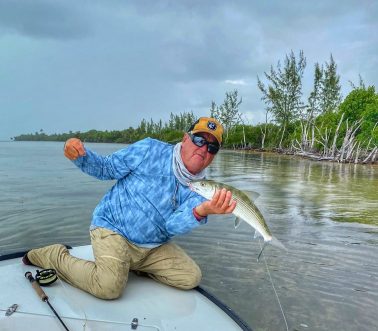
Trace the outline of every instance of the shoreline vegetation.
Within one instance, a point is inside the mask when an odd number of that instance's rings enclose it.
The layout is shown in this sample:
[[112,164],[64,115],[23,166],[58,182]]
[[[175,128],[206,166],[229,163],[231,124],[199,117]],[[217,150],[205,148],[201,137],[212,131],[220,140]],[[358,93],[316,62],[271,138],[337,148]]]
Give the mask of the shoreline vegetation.
[[[237,89],[226,93],[223,104],[218,105],[213,101],[210,107],[210,116],[218,119],[225,126],[223,148],[244,150],[267,151],[295,155],[317,161],[331,161],[345,163],[376,164],[378,157],[378,95],[375,90],[375,86],[366,86],[361,77],[358,87],[351,82],[352,91],[343,99],[341,95],[340,77],[337,73],[337,66],[331,54],[329,62],[322,65],[315,63],[313,87],[306,99],[302,91],[302,79],[307,60],[301,50],[297,58],[292,51],[284,60],[271,67],[269,72],[264,72],[264,81],[257,77],[258,87],[262,94],[261,99],[265,105],[265,122],[255,125],[249,124],[244,114],[240,111],[242,100]],[[43,129],[31,134],[22,134],[10,139],[16,141],[64,141],[75,136],[85,142],[132,143],[147,137],[155,138],[170,143],[180,142],[183,134],[196,119],[192,111],[178,114],[171,113],[168,122],[142,120],[137,128],[130,127],[124,130],[102,131],[92,130],[85,132],[73,132],[58,134],[46,134]]]
[[[316,161],[329,161],[346,163],[377,164],[377,146],[369,150],[368,147],[364,148],[359,144],[357,150],[351,147],[351,140],[355,139],[355,136],[351,137],[350,133],[346,132],[343,143],[339,148],[335,147],[328,148],[328,153],[312,148],[306,151],[293,145],[289,147],[278,148],[271,144],[268,136],[265,142],[267,147],[262,147],[262,138],[261,131],[264,125],[260,124],[255,126],[249,125],[236,125],[223,143],[222,148],[227,149],[274,153],[298,156]],[[73,132],[58,134],[46,134],[41,130],[32,134],[22,134],[11,139],[14,141],[49,141],[64,142],[68,139],[74,137],[88,143],[111,143],[130,144],[147,137],[158,139],[165,142],[174,144],[180,142],[183,134],[191,124],[186,124],[184,128],[173,129],[166,126],[157,130],[153,128],[156,124],[151,120],[144,130],[145,119],[136,129],[131,127],[125,130],[102,131],[94,130],[90,130],[86,132]],[[271,123],[268,133],[278,135],[281,130],[275,125]],[[190,116],[193,120],[187,123],[192,123],[196,120],[192,113],[185,113],[178,115],[171,114],[171,118],[175,118],[183,116]],[[334,136],[334,143],[337,142],[337,136]]]

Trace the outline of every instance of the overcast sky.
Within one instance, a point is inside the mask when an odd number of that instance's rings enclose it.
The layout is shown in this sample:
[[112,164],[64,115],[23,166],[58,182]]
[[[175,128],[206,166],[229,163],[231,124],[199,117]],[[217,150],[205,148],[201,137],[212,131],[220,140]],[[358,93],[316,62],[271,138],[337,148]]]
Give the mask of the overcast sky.
[[314,62],[325,63],[332,53],[340,74],[343,97],[351,91],[349,80],[358,85],[360,73],[366,84],[378,86],[378,0],[337,0],[207,1],[203,0],[181,1],[118,1],[0,0],[0,139],[6,139],[22,133],[32,133],[42,129],[47,133],[60,133],[74,131],[125,129],[130,126],[136,127],[143,118],[166,121],[171,113],[193,111],[196,116],[208,115],[211,101],[221,104],[227,91],[237,89],[243,99],[240,110],[252,125],[264,120],[264,107],[256,82],[258,77],[263,78],[266,71],[293,50],[297,56],[302,49],[307,60],[304,83],[305,96],[312,86]]

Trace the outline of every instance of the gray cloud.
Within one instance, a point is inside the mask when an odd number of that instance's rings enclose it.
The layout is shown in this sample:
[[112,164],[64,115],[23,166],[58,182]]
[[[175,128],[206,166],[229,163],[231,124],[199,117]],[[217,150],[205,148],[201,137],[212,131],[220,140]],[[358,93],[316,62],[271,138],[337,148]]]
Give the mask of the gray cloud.
[[54,1],[44,0],[22,1],[2,0],[0,3],[0,30],[1,34],[14,33],[34,38],[70,39],[75,38],[81,38],[87,35],[90,31],[87,19],[86,12],[78,6],[72,7],[70,1]]
[[345,0],[342,4],[326,0],[312,2],[296,0],[263,2],[247,1],[90,1],[57,0],[15,1],[5,0],[0,2],[0,139],[26,132],[33,132],[42,128],[48,132],[57,132],[96,129],[120,129],[138,124],[142,118],[168,119],[170,112],[192,111],[197,115],[207,113],[212,100],[222,103],[226,91],[237,88],[243,98],[242,109],[255,123],[264,119],[264,109],[256,83],[256,76],[261,76],[293,49],[296,54],[303,49],[308,63],[305,75],[305,92],[311,88],[314,62],[325,63],[332,52],[341,76],[344,96],[350,91],[349,79],[357,83],[360,73],[366,83],[376,85],[378,75],[377,2],[364,0],[358,2]]

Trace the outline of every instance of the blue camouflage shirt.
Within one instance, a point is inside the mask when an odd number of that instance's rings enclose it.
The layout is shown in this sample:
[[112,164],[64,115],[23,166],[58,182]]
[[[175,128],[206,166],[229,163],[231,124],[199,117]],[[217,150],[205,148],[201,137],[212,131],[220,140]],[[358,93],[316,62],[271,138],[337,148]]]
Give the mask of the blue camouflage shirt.
[[186,233],[198,226],[207,222],[207,218],[197,221],[192,212],[193,208],[206,200],[196,193],[192,192],[189,188],[179,183],[174,174],[172,168],[173,146],[151,138],[146,138],[108,156],[101,156],[85,147],[86,155],[73,161],[75,165],[87,174],[102,180],[117,180],[113,187],[109,190],[94,210],[91,228],[102,227],[118,233],[137,245],[147,247],[154,247],[164,243],[174,236]]

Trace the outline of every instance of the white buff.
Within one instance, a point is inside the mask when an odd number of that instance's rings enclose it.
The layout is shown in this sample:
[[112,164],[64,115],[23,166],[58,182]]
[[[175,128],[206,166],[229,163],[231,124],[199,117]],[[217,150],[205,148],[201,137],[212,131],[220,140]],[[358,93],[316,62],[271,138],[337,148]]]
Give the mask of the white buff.
[[205,177],[205,170],[203,170],[199,173],[194,175],[189,172],[186,168],[182,160],[181,155],[181,142],[175,145],[173,152],[172,165],[174,174],[177,179],[182,185],[187,186],[190,181],[195,180],[204,179]]

